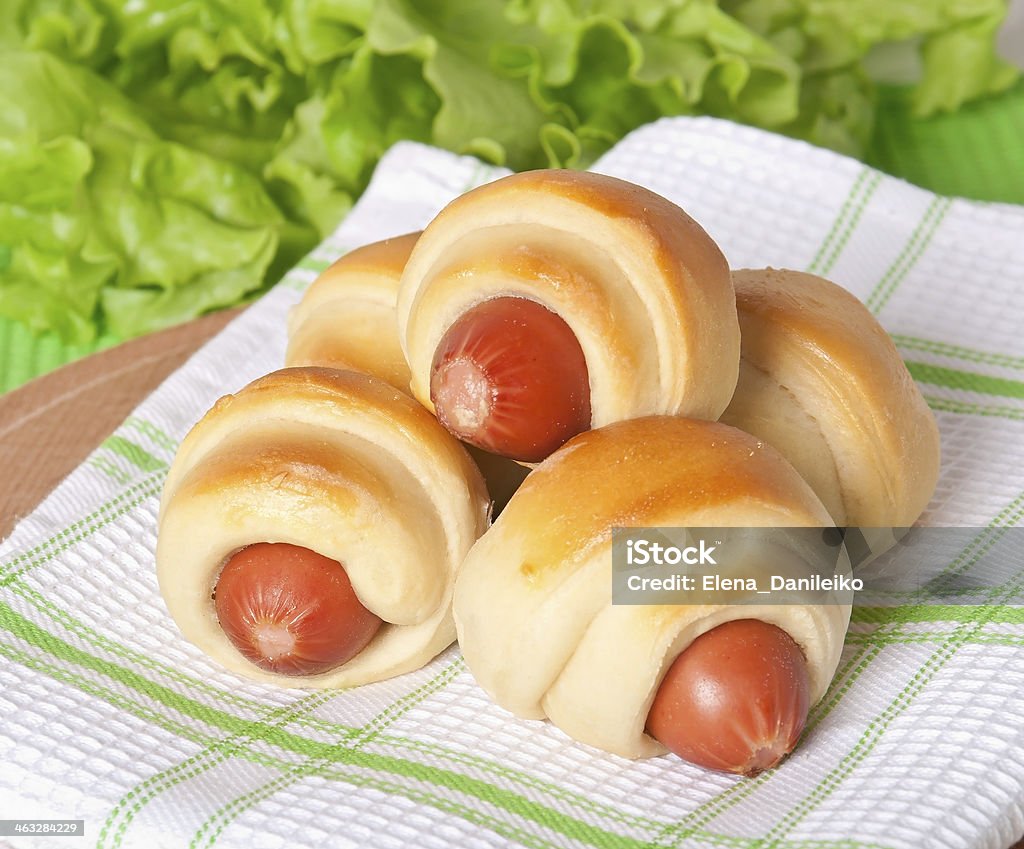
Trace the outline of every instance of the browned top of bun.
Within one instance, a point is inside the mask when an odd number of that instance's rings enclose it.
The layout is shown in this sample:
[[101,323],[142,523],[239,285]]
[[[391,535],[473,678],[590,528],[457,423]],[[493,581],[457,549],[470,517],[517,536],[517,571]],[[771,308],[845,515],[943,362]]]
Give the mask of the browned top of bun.
[[723,424],[668,416],[654,416],[620,422],[578,435],[529,475],[496,524],[496,528],[519,528],[524,535],[522,573],[537,582],[545,571],[585,559],[596,545],[607,544],[613,527],[690,525],[714,514],[714,525],[746,524],[753,514],[773,513],[779,525],[828,525],[832,522],[807,484],[777,451],[749,434]]
[[790,270],[760,269],[733,272],[742,337],[742,360],[785,382],[817,421],[832,451],[839,473],[847,524],[893,527],[912,524],[923,511],[934,490],[939,468],[939,433],[932,414],[891,339],[872,314],[854,295],[836,284],[815,275]]

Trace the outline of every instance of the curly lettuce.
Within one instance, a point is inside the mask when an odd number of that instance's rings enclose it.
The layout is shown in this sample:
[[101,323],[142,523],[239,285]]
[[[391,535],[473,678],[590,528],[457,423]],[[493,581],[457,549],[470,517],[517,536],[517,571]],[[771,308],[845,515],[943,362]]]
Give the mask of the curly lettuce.
[[251,296],[271,283],[334,228],[364,188],[381,153],[400,138],[425,141],[516,169],[549,166],[584,167],[631,129],[665,115],[711,114],[785,133],[858,156],[865,152],[877,101],[866,61],[879,44],[913,44],[922,68],[912,94],[913,109],[924,116],[1010,86],[1019,75],[994,52],[994,36],[1006,10],[1006,0],[455,0],[9,0],[0,5],[0,314],[79,343],[106,332],[127,338]]
[[119,90],[91,72],[43,52],[8,54],[0,67],[0,313],[37,329],[54,329],[70,342],[91,342],[100,323],[121,337],[154,330],[213,308],[235,303],[260,286],[279,245],[282,216],[258,179],[242,167],[160,138]]

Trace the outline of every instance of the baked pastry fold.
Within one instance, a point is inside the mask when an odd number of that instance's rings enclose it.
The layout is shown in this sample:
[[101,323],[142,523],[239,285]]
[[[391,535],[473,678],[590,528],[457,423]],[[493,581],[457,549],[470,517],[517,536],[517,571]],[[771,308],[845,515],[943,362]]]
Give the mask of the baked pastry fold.
[[[851,293],[824,278],[801,272],[771,268],[733,271],[742,337],[740,376],[734,397],[720,420],[758,436],[780,451],[809,482],[838,525],[883,529],[909,527],[919,518],[936,488],[940,457],[939,434],[935,419],[890,338],[867,308]],[[892,544],[892,534],[872,534],[880,545]]]
[[[160,506],[157,569],[160,588],[168,608],[185,637],[229,669],[251,678],[287,686],[332,687],[367,683],[419,668],[455,639],[450,605],[456,571],[474,540],[488,527],[490,503],[480,474],[460,444],[412,399],[376,378],[352,372],[310,367],[285,369],[260,378],[237,393],[221,398],[185,438],[169,471]],[[238,550],[256,542],[286,543],[307,548],[342,564],[361,603],[385,622],[368,646],[345,664],[319,674],[295,677],[264,671],[245,658],[228,639],[218,621],[212,596],[223,564]]]
[[496,703],[521,717],[549,719],[574,739],[631,759],[661,754],[666,748],[644,732],[646,719],[657,690],[670,664],[697,636],[733,619],[759,619],[785,630],[801,648],[808,663],[811,703],[823,697],[838,663],[851,610],[849,593],[802,603],[800,596],[787,596],[787,603],[774,604],[747,598],[745,603],[718,603],[704,594],[692,604],[613,604],[612,531],[616,528],[704,528],[750,540],[734,569],[764,580],[776,570],[790,574],[849,573],[849,562],[841,550],[837,560],[816,560],[801,542],[802,534],[767,533],[759,542],[757,529],[826,529],[834,527],[825,508],[791,465],[763,441],[723,424],[672,417],[646,417],[579,434],[537,467],[515,494],[497,521],[471,549],[457,579],[454,606],[459,641],[469,669]]
[[329,266],[310,286],[288,316],[288,343],[285,366],[321,366],[363,372],[380,378],[401,391],[408,392],[410,373],[398,339],[395,308],[399,279],[420,232],[413,232],[366,245],[345,254]]
[[534,300],[563,318],[580,344],[588,370],[592,427],[650,414],[679,414],[715,420],[726,407],[736,384],[740,338],[726,259],[707,233],[677,205],[639,186],[596,173],[545,169],[511,175],[461,195],[438,214],[417,241],[402,276],[397,303],[399,337],[412,373],[411,391],[420,402],[433,411],[430,390],[433,359],[443,337],[461,315],[486,300],[510,296]]

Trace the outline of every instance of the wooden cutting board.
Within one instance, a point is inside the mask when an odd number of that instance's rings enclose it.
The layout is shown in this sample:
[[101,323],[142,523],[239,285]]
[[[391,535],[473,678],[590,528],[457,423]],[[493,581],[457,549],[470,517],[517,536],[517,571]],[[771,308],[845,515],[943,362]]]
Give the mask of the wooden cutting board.
[[132,412],[156,387],[202,345],[242,310],[238,308],[215,313],[173,328],[133,340],[62,367],[0,397],[0,469],[4,469],[4,482],[0,492],[0,540],[8,536],[17,520],[28,513]]

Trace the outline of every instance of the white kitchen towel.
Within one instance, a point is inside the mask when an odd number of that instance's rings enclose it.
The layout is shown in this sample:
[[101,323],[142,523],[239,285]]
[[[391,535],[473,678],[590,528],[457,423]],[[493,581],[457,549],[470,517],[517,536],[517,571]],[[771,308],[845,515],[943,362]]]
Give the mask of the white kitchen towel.
[[[668,756],[633,763],[574,743],[546,722],[520,721],[488,702],[453,647],[419,672],[356,690],[324,693],[273,689],[229,675],[181,638],[159,597],[154,569],[157,502],[162,481],[180,438],[216,399],[283,363],[286,312],[317,274],[342,252],[367,242],[421,227],[452,197],[503,172],[473,160],[405,142],[385,155],[366,194],[335,234],[168,380],[0,546],[0,819],[44,817],[84,820],[84,837],[7,837],[14,846],[187,847],[609,847],[786,847],[790,849],[921,849],[925,847],[1006,847],[1024,830],[1024,554],[1009,579],[990,586],[970,604],[927,604],[914,597],[895,607],[856,609],[835,683],[812,713],[802,745],[779,769],[750,780],[711,773]],[[720,244],[733,267],[772,265],[812,270],[842,283],[866,302],[893,336],[939,420],[944,452],[941,481],[925,522],[976,528],[949,571],[968,576],[978,554],[1003,541],[1024,513],[1024,208],[939,198],[828,151],[711,118],[678,118],[640,128],[602,159],[595,169],[646,185],[686,208]]]

